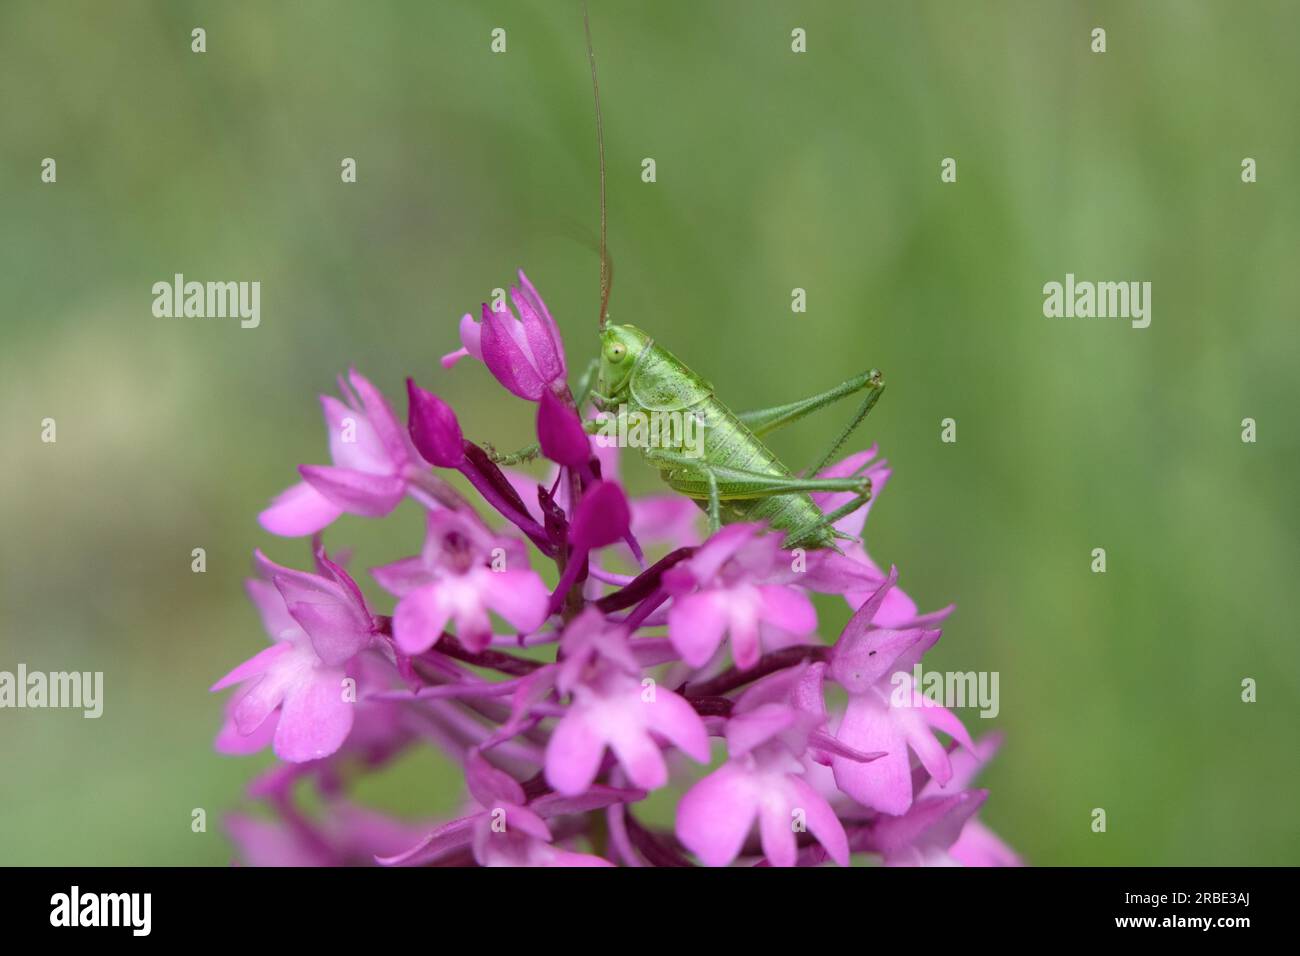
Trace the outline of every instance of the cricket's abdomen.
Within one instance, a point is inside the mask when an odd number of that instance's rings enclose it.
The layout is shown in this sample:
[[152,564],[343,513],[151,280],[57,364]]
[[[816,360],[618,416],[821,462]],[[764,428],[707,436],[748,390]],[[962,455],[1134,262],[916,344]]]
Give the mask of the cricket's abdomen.
[[[764,443],[717,398],[710,395],[682,412],[686,415],[694,415],[702,430],[703,450],[701,461],[776,477],[791,477],[791,472]],[[775,529],[788,532],[816,521],[823,514],[807,492],[788,492],[758,497],[745,497],[743,492],[728,489],[725,484],[720,489],[720,517],[724,524],[751,521],[765,523]],[[709,486],[707,479],[696,469],[684,465],[661,468],[661,477],[673,489],[692,498],[704,510],[708,510]],[[830,529],[821,529],[803,545],[809,548],[833,547],[834,539]],[[681,454],[690,449],[680,447],[673,450]]]

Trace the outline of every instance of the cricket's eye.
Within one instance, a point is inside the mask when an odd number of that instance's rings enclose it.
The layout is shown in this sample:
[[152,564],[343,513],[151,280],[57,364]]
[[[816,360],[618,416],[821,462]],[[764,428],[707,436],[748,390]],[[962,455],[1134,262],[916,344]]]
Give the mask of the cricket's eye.
[[622,361],[626,354],[626,347],[621,343],[616,342],[609,345],[606,349],[605,354],[609,361],[613,363],[618,363]]

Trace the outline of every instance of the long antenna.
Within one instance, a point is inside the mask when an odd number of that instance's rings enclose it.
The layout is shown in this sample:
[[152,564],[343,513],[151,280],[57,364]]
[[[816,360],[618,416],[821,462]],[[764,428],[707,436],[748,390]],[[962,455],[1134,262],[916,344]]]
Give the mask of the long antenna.
[[601,296],[600,309],[598,320],[600,329],[604,330],[607,323],[607,310],[612,279],[612,270],[607,251],[606,234],[606,170],[603,128],[603,119],[601,110],[596,61],[591,34],[587,1],[583,0],[584,27],[590,64],[595,104],[600,176],[600,277]]

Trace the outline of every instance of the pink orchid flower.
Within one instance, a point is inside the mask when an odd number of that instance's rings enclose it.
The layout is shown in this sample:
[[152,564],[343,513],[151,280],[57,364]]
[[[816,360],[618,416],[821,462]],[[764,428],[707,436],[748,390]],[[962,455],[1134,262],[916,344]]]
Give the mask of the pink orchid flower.
[[907,754],[910,747],[939,787],[947,785],[953,773],[946,749],[934,735],[933,729],[944,731],[970,750],[974,747],[963,725],[949,710],[927,699],[913,687],[911,669],[938,640],[941,632],[920,627],[902,630],[870,626],[898,575],[892,570],[887,580],[849,622],[832,652],[830,674],[848,692],[848,703],[835,734],[839,742],[860,751],[886,751],[887,757],[868,765],[838,756],[831,758],[836,782],[842,791],[865,806],[893,815],[905,813],[912,803],[912,776]]
[[528,566],[527,553],[519,540],[493,534],[476,517],[443,509],[428,512],[425,543],[419,555],[371,569],[372,574],[382,587],[399,598],[393,617],[393,632],[398,649],[411,656],[432,648],[448,624],[454,621],[456,636],[467,647],[478,652],[486,648],[493,638],[489,612],[495,612],[521,633],[531,633],[546,620],[549,592],[541,577]]
[[762,652],[760,625],[767,624],[799,639],[811,634],[816,626],[816,614],[806,593],[786,584],[770,583],[789,578],[789,562],[779,548],[779,535],[761,535],[758,524],[732,524],[715,533],[691,558],[664,573],[664,587],[675,597],[668,613],[669,637],[688,665],[699,668],[708,662],[728,635],[731,639],[731,651],[737,667],[747,670],[756,664]]
[[699,715],[683,698],[665,688],[643,684],[640,669],[620,629],[610,627],[599,613],[589,609],[570,623],[561,642],[565,655],[557,680],[559,691],[571,695],[571,704],[555,728],[545,754],[546,779],[558,793],[573,795],[585,791],[597,776],[606,747],[610,748],[632,783],[641,789],[654,790],[667,784],[668,770],[657,736],[664,738],[698,762],[706,764],[709,758],[708,734]]
[[355,656],[377,639],[378,627],[353,579],[320,552],[317,559],[322,573],[314,574],[278,566],[258,551],[255,558],[261,578],[248,581],[248,591],[274,644],[234,669],[210,688],[214,691],[241,684],[229,708],[227,725],[218,737],[219,748],[241,753],[237,738],[251,738],[250,743],[264,743],[266,734],[271,735],[275,753],[284,761],[299,762],[322,758],[339,750],[353,725],[355,696],[348,691],[349,666]]
[[871,829],[872,848],[882,856],[882,862],[887,866],[958,866],[963,864],[953,855],[952,850],[973,816],[987,799],[988,790],[972,790],[945,796],[920,797],[903,816],[880,816]]
[[346,380],[340,378],[339,385],[346,402],[327,395],[321,396],[333,466],[301,465],[299,471],[304,479],[278,495],[259,516],[259,523],[273,534],[292,537],[313,534],[329,525],[345,512],[373,518],[389,514],[409,491],[419,496],[420,492],[410,484],[413,476],[426,468],[382,394],[363,376],[351,369]]
[[[1023,861],[1004,841],[972,814],[960,831],[960,835],[947,849],[948,856],[962,866],[973,867],[992,867],[1023,866]],[[981,770],[992,758],[1001,746],[1002,738],[1001,733],[990,733],[976,741],[973,752],[964,750],[952,753],[950,757],[953,773],[947,788],[953,790],[966,790]],[[931,780],[921,792],[920,797],[942,796],[942,790]]]
[[831,806],[802,776],[803,765],[798,758],[806,748],[807,717],[793,707],[768,702],[727,721],[726,735],[730,760],[687,791],[678,805],[676,832],[681,842],[708,866],[727,866],[739,856],[756,821],[762,850],[771,866],[793,867],[799,854],[796,833],[806,829],[822,844],[830,858],[843,867],[849,865],[849,847],[844,829]]

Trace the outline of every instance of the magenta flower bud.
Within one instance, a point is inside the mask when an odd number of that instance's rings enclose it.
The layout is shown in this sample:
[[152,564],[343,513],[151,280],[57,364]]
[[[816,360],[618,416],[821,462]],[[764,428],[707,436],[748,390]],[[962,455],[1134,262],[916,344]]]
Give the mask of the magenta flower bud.
[[443,357],[443,366],[450,368],[462,357],[472,357],[482,361],[502,385],[517,396],[530,401],[538,401],[547,388],[564,382],[566,373],[565,357],[558,328],[538,293],[521,270],[519,274],[520,286],[509,289],[518,317],[506,310],[496,312],[483,303],[481,314],[482,322],[476,324],[468,313],[461,321],[462,348]]
[[570,529],[570,538],[576,550],[584,553],[594,549],[608,546],[620,540],[627,534],[630,524],[630,510],[626,497],[617,483],[606,481],[598,481],[589,486],[578,505]]
[[449,468],[458,468],[464,460],[464,443],[460,427],[454,412],[447,404],[435,395],[421,388],[408,377],[407,382],[409,403],[408,426],[411,439],[422,456],[433,465]]
[[580,469],[588,465],[591,455],[590,443],[576,412],[548,389],[543,392],[539,402],[537,421],[537,433],[542,452],[547,458],[569,468]]
[[571,549],[568,562],[552,595],[549,609],[552,614],[559,609],[568,590],[578,581],[580,574],[585,572],[587,557],[592,550],[608,546],[628,536],[630,531],[630,507],[621,488],[614,481],[596,481],[587,488],[576,508],[569,527],[569,538]]

